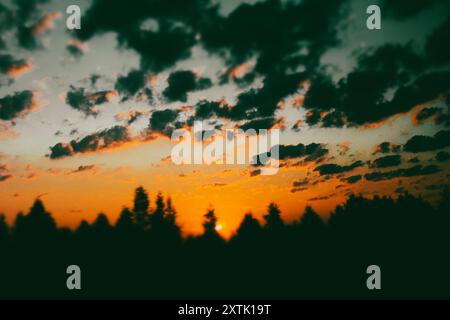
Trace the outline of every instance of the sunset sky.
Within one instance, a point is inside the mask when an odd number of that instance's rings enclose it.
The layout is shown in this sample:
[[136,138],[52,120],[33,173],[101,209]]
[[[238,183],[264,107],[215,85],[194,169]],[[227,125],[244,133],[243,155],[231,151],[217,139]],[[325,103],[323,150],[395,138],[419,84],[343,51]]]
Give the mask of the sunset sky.
[[[224,236],[234,231],[245,213],[250,211],[261,219],[270,201],[277,202],[286,221],[296,220],[308,204],[325,217],[351,193],[372,196],[376,194],[394,196],[407,191],[435,202],[444,188],[449,185],[450,161],[450,4],[446,0],[415,1],[315,0],[282,1],[232,0],[117,1],[112,0],[72,1],[48,0],[10,1],[0,0],[0,210],[11,224],[19,211],[27,212],[35,199],[41,198],[60,226],[76,227],[83,218],[91,222],[102,211],[114,222],[123,206],[132,206],[134,188],[141,185],[150,193],[152,207],[157,191],[171,197],[178,213],[178,221],[186,233],[200,233],[203,213],[210,207],[215,208]],[[194,120],[203,121],[205,128],[281,128],[280,151],[281,167],[277,175],[260,176],[258,167],[250,165],[174,165],[168,157],[174,144],[170,139],[171,132],[178,128],[190,128]],[[66,29],[66,7],[75,3],[81,7],[81,30]],[[381,7],[382,30],[368,30],[366,9],[372,3]]]

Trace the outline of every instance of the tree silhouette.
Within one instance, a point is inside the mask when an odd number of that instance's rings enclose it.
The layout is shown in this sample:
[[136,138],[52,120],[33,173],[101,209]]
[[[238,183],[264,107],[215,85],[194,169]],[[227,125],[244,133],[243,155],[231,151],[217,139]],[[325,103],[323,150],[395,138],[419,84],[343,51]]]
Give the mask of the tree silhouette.
[[216,229],[217,225],[217,217],[216,217],[214,209],[208,209],[204,216],[203,226],[204,230],[204,234],[207,235],[211,234],[215,234],[217,233]]
[[258,241],[259,237],[261,236],[262,228],[259,222],[251,213],[247,213],[244,217],[233,238],[235,241],[246,242],[254,241]]
[[313,210],[311,206],[306,206],[305,209],[304,213],[300,219],[300,223],[302,228],[303,228],[304,232],[307,232],[311,234],[321,233],[325,227],[325,224],[318,214]]
[[42,241],[50,239],[56,235],[57,231],[56,224],[54,220],[50,214],[46,211],[44,205],[40,199],[36,199],[28,214],[26,215],[19,214],[16,219],[13,231],[16,237],[24,239],[29,239],[33,241]]
[[9,228],[7,222],[6,224],[6,219],[4,214],[0,214],[0,242],[5,240],[9,234]]
[[280,214],[281,212],[279,208],[276,204],[272,202],[272,203],[269,204],[267,213],[264,217],[265,223],[266,221],[265,227],[268,231],[279,232],[284,227],[284,223],[282,219]]
[[[448,190],[444,190],[443,197],[435,208],[419,196],[404,193],[396,198],[376,195],[369,199],[360,195],[350,195],[345,202],[335,208],[327,221],[322,219],[309,205],[299,219],[291,223],[284,222],[279,208],[274,202],[269,204],[263,225],[250,213],[245,214],[235,233],[226,241],[217,231],[218,220],[214,209],[209,208],[203,217],[203,233],[198,236],[181,237],[181,229],[177,224],[177,213],[169,196],[165,201],[161,193],[157,194],[154,209],[150,215],[147,192],[141,187],[136,189],[133,211],[124,206],[117,221],[112,226],[106,214],[100,213],[91,224],[83,220],[75,231],[65,228],[57,228],[55,222],[38,198],[27,214],[18,213],[11,228],[7,225],[4,215],[0,215],[0,246],[2,250],[2,262],[0,266],[0,298],[14,296],[33,296],[35,292],[51,297],[72,297],[61,283],[61,270],[74,262],[87,270],[89,288],[85,297],[124,297],[168,298],[241,297],[263,298],[346,297],[425,297],[450,298],[450,259],[447,254],[450,237],[449,201]],[[364,287],[364,271],[370,264],[377,264],[388,271],[383,274],[383,281],[390,284],[375,295]],[[32,265],[34,273],[28,272]]]
[[176,211],[173,207],[172,201],[170,197],[168,197],[166,202],[166,206],[164,214],[167,222],[170,224],[175,225],[176,223]]
[[164,198],[161,192],[159,192],[156,197],[155,202],[156,207],[152,214],[150,218],[150,221],[152,228],[157,229],[161,228],[161,227],[163,223],[165,211],[165,207]]
[[146,227],[149,222],[149,206],[150,204],[147,192],[141,185],[135,191],[134,201],[133,214],[133,219],[137,225],[143,229],[147,228]]
[[135,226],[133,220],[133,213],[127,208],[123,208],[123,209],[117,221],[115,226],[116,230],[119,234],[126,235],[131,235],[134,230],[135,230]]
[[100,213],[95,220],[92,225],[92,229],[94,233],[101,237],[106,237],[110,235],[112,231],[112,227],[110,224],[109,220],[105,214],[104,213]]

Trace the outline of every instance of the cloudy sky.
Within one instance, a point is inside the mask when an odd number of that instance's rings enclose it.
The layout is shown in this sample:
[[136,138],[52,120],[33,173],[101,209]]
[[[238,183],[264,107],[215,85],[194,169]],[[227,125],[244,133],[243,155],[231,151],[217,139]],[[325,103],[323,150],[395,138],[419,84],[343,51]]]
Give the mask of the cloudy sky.
[[[215,207],[224,235],[233,231],[247,211],[260,218],[269,202],[278,202],[287,220],[296,219],[308,204],[325,216],[351,193],[394,196],[407,191],[434,201],[449,182],[450,103],[450,6],[446,0],[415,1],[307,0],[289,1],[187,0],[115,1],[0,0],[0,209],[11,223],[18,211],[29,209],[35,197],[41,197],[60,225],[74,227],[83,219],[92,220],[102,211],[114,222],[123,206],[131,206],[134,188],[142,184],[153,199],[158,191],[173,198],[184,232],[195,233],[201,230],[201,218],[208,207]],[[205,128],[281,129],[280,154],[282,167],[277,175],[262,176],[258,167],[247,165],[173,165],[168,157],[173,146],[169,135],[177,128],[191,128],[194,121],[203,121]],[[81,7],[81,30],[66,29],[66,7],[72,4]],[[368,30],[366,9],[372,3],[381,7],[382,30]]]

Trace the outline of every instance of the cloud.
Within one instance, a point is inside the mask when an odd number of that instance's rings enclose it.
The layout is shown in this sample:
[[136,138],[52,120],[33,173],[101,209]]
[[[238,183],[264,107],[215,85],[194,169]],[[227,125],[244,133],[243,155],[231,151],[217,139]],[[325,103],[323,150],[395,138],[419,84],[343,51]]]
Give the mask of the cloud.
[[321,158],[326,155],[328,151],[323,144],[313,143],[306,145],[300,143],[296,145],[279,145],[279,159],[284,160],[297,158],[301,158],[305,157],[305,161],[315,161]]
[[309,180],[306,178],[298,180],[297,180],[293,182],[292,186],[295,187],[300,187],[305,186],[309,184]]
[[24,73],[30,70],[31,66],[30,62],[23,59],[17,59],[12,56],[13,55],[7,54],[0,54],[0,73],[5,74],[12,78],[15,78]]
[[228,117],[229,112],[229,108],[227,104],[223,101],[214,101],[200,100],[195,107],[195,119],[204,120],[215,116],[220,117],[224,117],[224,118]]
[[[235,105],[227,113],[220,116],[225,116],[234,121],[273,118],[279,102],[285,97],[298,91],[300,82],[307,79],[308,75],[300,70],[314,70],[319,64],[320,58],[326,49],[337,44],[338,22],[341,17],[348,12],[345,5],[347,1],[339,0],[329,0],[325,1],[309,0],[294,2],[272,1],[258,2],[254,4],[241,4],[227,16],[221,16],[217,2],[205,0],[188,0],[169,5],[160,0],[141,2],[133,0],[126,7],[118,0],[94,0],[83,17],[83,28],[75,33],[78,39],[84,41],[104,32],[115,32],[119,45],[136,51],[140,57],[140,66],[142,71],[160,72],[191,56],[192,47],[200,45],[209,53],[223,58],[233,79],[242,79],[238,74],[239,67],[255,59],[253,70],[242,77],[245,83],[250,83],[254,78],[262,76],[263,84],[259,89],[252,88],[240,94]],[[169,76],[169,85],[163,93],[168,101],[186,101],[188,92],[211,86],[210,80],[202,78],[195,78],[191,71],[176,71]],[[323,14],[324,11],[334,12],[333,15]],[[328,119],[334,121],[331,114]]]
[[99,150],[106,149],[123,144],[132,140],[127,127],[123,126],[114,126],[114,127],[90,134],[78,140],[73,140],[68,143],[58,143],[51,147],[50,148],[51,152],[49,156],[52,159],[57,159],[81,153],[92,152]]
[[387,156],[381,157],[376,159],[371,162],[370,163],[370,167],[373,168],[384,168],[388,167],[397,166],[401,164],[401,156],[399,155],[389,155]]
[[[119,76],[115,84],[115,88],[119,93],[122,97],[122,101],[126,101],[134,97],[139,93],[141,94],[146,93],[147,101],[151,102],[152,98],[152,92],[150,88],[146,88],[147,80],[146,74],[142,71],[138,70],[131,70],[127,75],[123,76]],[[145,88],[144,92],[142,90]]]
[[0,17],[1,21],[0,28],[0,48],[5,49],[6,45],[4,35],[12,33],[18,44],[21,47],[28,50],[33,50],[41,47],[38,36],[48,29],[52,28],[54,20],[60,18],[61,14],[57,12],[42,12],[42,6],[50,1],[48,0],[31,0],[21,1],[12,1],[11,5],[7,7],[0,3]]
[[252,177],[257,176],[261,174],[261,169],[254,169],[256,170],[251,170],[249,174],[251,178]]
[[[276,71],[283,73],[300,65],[316,66],[322,53],[329,47],[337,43],[338,20],[347,12],[343,9],[347,1],[336,0],[326,1],[306,0],[299,2],[265,1],[252,4],[243,3],[225,17],[218,15],[212,15],[205,19],[201,32],[201,40],[204,46],[208,51],[222,54],[226,59],[227,64],[234,68],[244,63],[253,56],[257,57],[255,72],[267,75]],[[324,11],[334,13],[333,15],[323,14]],[[303,49],[307,54],[298,53]]]
[[401,146],[399,145],[395,145],[389,142],[383,142],[375,147],[372,153],[374,155],[380,153],[384,153],[398,152],[401,150]]
[[432,151],[444,148],[450,145],[450,130],[442,130],[435,134],[433,137],[429,136],[420,135],[416,135],[409,139],[403,147],[403,150],[407,152],[417,153],[420,152]]
[[[329,151],[324,144],[313,143],[306,145],[300,143],[296,145],[278,145],[278,160],[284,161],[303,158],[303,161],[308,162],[312,162],[321,160]],[[256,163],[252,166],[263,166],[266,164],[261,162],[261,159],[265,159],[270,160],[266,157],[261,157],[261,153],[260,155],[255,155],[253,161]]]
[[159,111],[154,111],[151,116],[149,122],[149,128],[155,131],[157,131],[169,136],[173,130],[177,128],[177,127],[174,123],[178,116],[179,112],[178,110],[166,109]]
[[0,182],[6,181],[7,180],[13,177],[11,173],[10,175],[11,168],[9,164],[0,164]]
[[25,115],[36,107],[36,104],[34,100],[34,96],[33,92],[29,90],[24,90],[26,91],[16,92],[10,95],[0,98],[0,120],[13,120],[18,117]]
[[70,105],[73,108],[83,113],[87,116],[92,115],[96,116],[99,112],[96,106],[105,103],[109,102],[115,95],[115,91],[101,91],[89,93],[87,91],[86,93],[84,88],[76,88],[71,86],[66,96],[66,103]]
[[350,184],[352,184],[356,183],[362,179],[362,176],[360,175],[352,175],[354,176],[350,176],[346,178],[342,178],[341,181],[344,181]]
[[321,196],[309,198],[308,201],[318,201],[327,200],[333,195],[328,195],[330,196]]
[[131,111],[117,113],[114,117],[116,121],[127,121],[125,122],[129,125],[133,123],[139,118],[144,115],[146,115],[150,112],[138,110],[129,110]]
[[347,154],[350,149],[351,143],[351,141],[345,141],[337,144],[337,146],[339,150],[339,155],[343,156]]
[[261,118],[252,120],[245,123],[239,126],[239,128],[245,131],[250,130],[248,129],[259,130],[268,130],[274,128],[275,126],[282,125],[282,119],[277,119],[274,117],[268,117],[266,118]]
[[60,12],[49,12],[44,14],[38,22],[33,28],[33,33],[36,35],[40,34],[44,32],[49,29],[53,29],[55,20],[61,19],[62,16]]
[[433,6],[440,3],[443,3],[447,0],[436,0],[420,1],[398,0],[393,1],[389,0],[383,0],[381,3],[382,12],[385,12],[387,16],[400,20],[408,19],[416,15],[422,11],[428,9]]
[[450,45],[447,40],[450,38],[450,14],[444,23],[435,30],[433,32],[428,39],[425,48],[427,57],[432,64],[437,65],[445,65],[450,63]]
[[68,174],[72,174],[84,172],[89,171],[95,171],[99,168],[98,167],[97,165],[80,165],[79,167],[69,172]]
[[191,91],[201,90],[206,89],[212,86],[212,82],[209,78],[197,77],[194,72],[185,70],[172,72],[168,79],[168,86],[163,92],[164,97],[170,102],[177,101],[187,102],[187,93]]
[[419,124],[431,117],[438,115],[442,113],[441,109],[436,107],[427,107],[422,109],[421,109],[418,113],[414,115],[413,119],[413,123],[418,124]]
[[296,188],[292,188],[290,192],[293,193],[304,191],[308,189],[308,187],[294,187]]
[[418,165],[405,169],[398,169],[391,171],[386,171],[382,172],[378,171],[365,174],[364,178],[369,181],[375,181],[388,180],[401,177],[413,177],[418,176],[429,175],[437,173],[442,169],[435,165],[421,166],[423,165]]
[[7,180],[13,177],[12,176],[11,174],[5,174],[7,175],[0,174],[0,182],[6,181]]
[[231,120],[235,121],[242,120],[250,120],[260,118],[272,117],[276,112],[279,102],[288,95],[296,92],[299,88],[299,84],[306,79],[306,74],[302,73],[296,73],[288,75],[274,73],[264,79],[262,88],[258,89],[252,88],[238,95],[236,104],[230,108],[227,117]]
[[206,17],[205,11],[207,10],[208,1],[201,1],[193,0],[179,1],[176,5],[159,0],[142,2],[138,0],[131,0],[125,7],[121,0],[94,0],[83,15],[83,28],[77,31],[77,38],[84,41],[90,39],[96,35],[111,32],[116,33],[118,42],[121,47],[132,49],[140,55],[141,69],[158,72],[174,65],[177,61],[189,57],[191,53],[190,49],[196,44],[195,37],[200,21]]
[[[398,45],[388,44],[377,48],[375,51],[369,50],[361,54],[358,58],[358,64],[348,75],[337,82],[332,81],[328,75],[318,73],[311,80],[311,84],[305,96],[304,106],[310,111],[306,120],[310,125],[319,124],[325,127],[335,126],[340,127],[346,124],[351,126],[378,122],[396,114],[406,112],[416,105],[434,98],[447,91],[448,84],[444,82],[439,84],[440,81],[450,80],[450,72],[434,72],[418,76],[423,69],[425,63],[423,58],[415,52],[411,45]],[[390,90],[395,90],[392,99],[388,100],[384,95]],[[429,86],[430,81],[439,85]]]
[[8,123],[0,121],[0,139],[3,138],[14,138],[18,136],[17,132],[12,129],[12,125]]
[[82,56],[85,52],[87,49],[87,45],[84,43],[80,41],[72,39],[72,41],[71,39],[66,47],[66,51],[67,50],[69,54],[76,58],[78,58]]
[[442,162],[444,162],[450,160],[450,153],[445,151],[439,151],[436,155],[435,157],[437,161]]
[[[426,120],[431,118],[431,119],[434,123],[439,125],[450,126],[450,115],[449,113],[445,113],[443,109],[438,107],[425,107],[415,114],[414,113],[412,120],[415,125],[421,124]],[[447,100],[450,101],[450,93],[448,93],[447,96]],[[447,104],[450,108],[450,105],[448,101]]]
[[349,165],[342,166],[337,164],[324,164],[319,166],[314,169],[314,171],[318,171],[320,175],[326,175],[337,174],[346,172],[354,170],[355,168],[363,166],[365,164],[361,161],[355,161],[355,162]]

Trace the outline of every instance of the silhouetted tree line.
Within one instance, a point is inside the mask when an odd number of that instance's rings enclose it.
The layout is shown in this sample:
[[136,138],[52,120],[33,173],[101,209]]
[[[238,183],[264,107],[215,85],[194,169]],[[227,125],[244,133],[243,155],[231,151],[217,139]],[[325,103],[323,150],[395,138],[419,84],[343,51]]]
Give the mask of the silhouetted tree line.
[[[377,196],[372,199],[352,195],[332,212],[330,217],[326,222],[308,205],[298,221],[288,224],[281,218],[279,207],[273,203],[269,205],[262,224],[251,213],[247,213],[233,236],[227,241],[216,231],[217,218],[213,209],[209,209],[204,216],[202,235],[183,238],[177,220],[177,214],[170,198],[166,199],[159,193],[151,210],[147,192],[140,186],[135,191],[133,208],[124,208],[115,225],[111,225],[105,214],[100,214],[92,224],[82,221],[77,229],[58,228],[51,214],[47,212],[41,200],[37,199],[27,214],[19,213],[11,227],[6,224],[4,215],[0,215],[0,297],[83,298],[316,298],[423,298],[450,297],[450,199],[448,190],[444,192],[440,204],[435,208],[423,199],[406,193],[395,199]],[[66,267],[73,264],[80,266],[82,273],[82,291],[71,291],[66,288]],[[382,290],[369,291],[366,286],[366,268],[373,264],[380,266]]]

